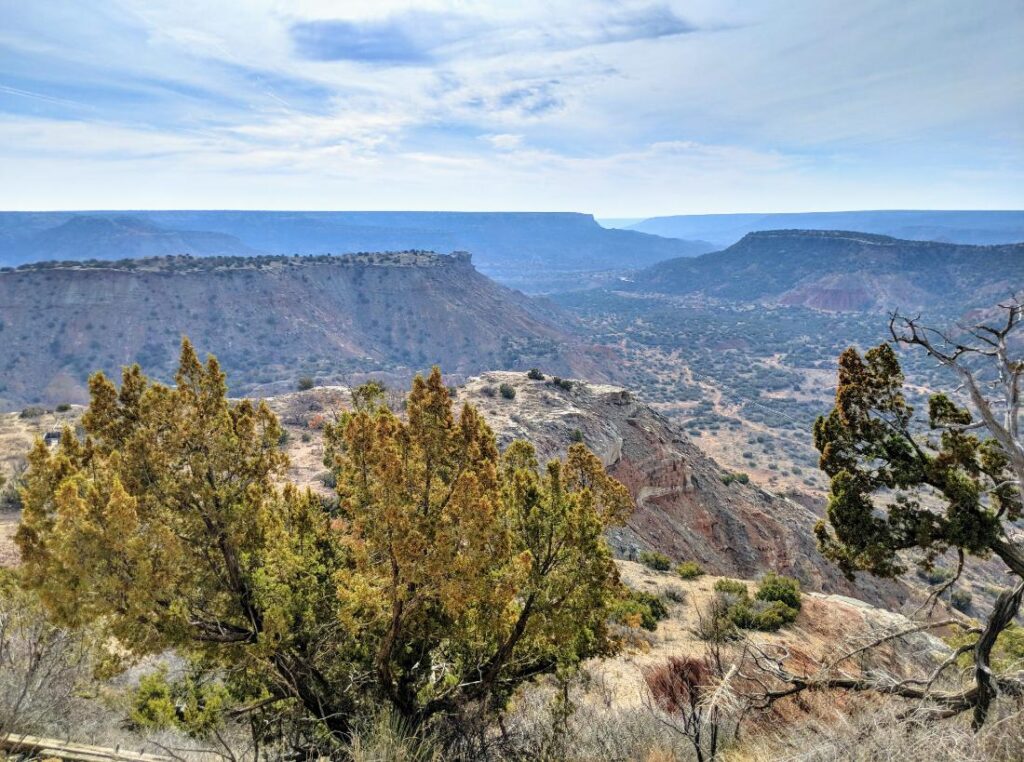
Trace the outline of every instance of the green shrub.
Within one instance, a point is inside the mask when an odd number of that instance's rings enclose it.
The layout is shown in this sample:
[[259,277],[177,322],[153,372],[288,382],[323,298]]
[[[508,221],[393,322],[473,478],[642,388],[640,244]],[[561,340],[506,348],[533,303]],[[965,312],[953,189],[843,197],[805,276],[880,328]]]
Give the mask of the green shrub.
[[217,682],[202,682],[190,674],[176,681],[169,681],[166,666],[161,666],[158,670],[141,677],[139,686],[132,698],[130,721],[137,727],[155,730],[177,728],[197,737],[202,737],[222,723],[231,698],[226,688]]
[[46,412],[42,407],[30,406],[23,409],[19,414],[19,418],[24,419],[28,419],[40,417]]
[[158,671],[143,675],[132,699],[132,705],[129,718],[136,727],[151,729],[164,729],[173,727],[177,718],[177,713],[171,686],[167,679],[167,668],[162,666]]
[[[795,580],[769,572],[762,581],[754,598],[750,597],[746,584],[738,580],[722,579],[715,583],[716,596],[712,609],[718,619],[724,619],[735,628],[773,632],[794,621],[797,617],[800,605],[799,587]],[[729,626],[721,621],[710,625],[709,632],[716,630],[727,631]]]
[[704,575],[704,570],[699,564],[693,561],[686,561],[676,565],[676,572],[681,578],[689,580],[696,579]]
[[662,599],[655,595],[641,591],[627,590],[626,595],[614,604],[611,611],[611,620],[630,626],[638,626],[649,631],[655,631],[658,622],[664,620],[668,615],[667,607]]
[[955,576],[955,572],[951,569],[940,566],[936,566],[931,568],[921,569],[918,571],[918,575],[925,579],[931,585],[938,585],[949,581]]
[[70,411],[71,407],[70,403],[61,403],[56,406],[56,411],[61,413]]
[[736,625],[751,629],[773,632],[790,623],[796,619],[798,611],[779,601],[753,601],[749,609],[749,622],[745,625],[740,625],[738,621]]
[[573,382],[567,379],[563,379],[557,376],[552,378],[551,383],[555,386],[565,391],[570,391],[573,386]]
[[668,571],[671,567],[671,560],[665,555],[656,551],[642,551],[639,556],[639,562],[651,569],[659,571]]
[[538,368],[531,368],[527,373],[527,377],[532,380],[544,380],[545,376]]
[[309,376],[304,376],[298,379],[296,387],[298,391],[306,391],[314,388],[315,382],[313,378]]
[[775,602],[780,602],[793,609],[799,610],[801,606],[801,595],[799,582],[795,579],[777,574],[769,571],[762,579],[754,597],[762,601]]
[[723,484],[727,486],[735,482],[742,484],[748,484],[750,480],[749,475],[744,472],[731,472],[722,474],[720,478]]
[[516,396],[516,389],[508,383],[502,383],[499,388],[499,390],[501,397],[508,400],[513,400]]
[[570,437],[571,441],[579,443],[584,441],[584,434],[578,427],[571,432]]
[[736,596],[747,597],[748,593],[747,585],[742,581],[730,579],[720,579],[714,583],[714,591]]

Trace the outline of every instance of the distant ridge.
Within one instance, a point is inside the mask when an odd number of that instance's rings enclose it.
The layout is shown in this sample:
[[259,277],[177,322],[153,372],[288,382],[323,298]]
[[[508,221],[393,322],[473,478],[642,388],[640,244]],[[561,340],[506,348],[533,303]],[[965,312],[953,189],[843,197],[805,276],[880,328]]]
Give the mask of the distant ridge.
[[130,216],[73,215],[53,227],[45,228],[5,243],[0,248],[0,265],[16,265],[43,259],[64,260],[109,259],[116,253],[117,258],[146,257],[190,253],[197,256],[220,255],[250,255],[258,252],[231,235],[217,232],[165,228],[143,218]]
[[773,229],[813,229],[858,231],[892,236],[896,238],[982,245],[1024,242],[1024,211],[954,211],[880,210],[870,211],[686,215],[654,217],[629,227],[633,230],[668,237],[705,240],[720,247],[730,246],[749,232]]
[[625,288],[663,293],[700,295],[708,298],[745,303],[757,302],[796,305],[834,311],[850,311],[930,308],[961,310],[988,306],[1024,287],[1024,244],[979,246],[907,240],[856,231],[774,230],[747,234],[742,240],[723,251],[695,258],[670,260],[639,272]]
[[411,249],[443,251],[471,250],[481,271],[506,285],[535,293],[579,286],[580,274],[644,267],[669,258],[702,254],[715,248],[709,244],[661,237],[633,231],[602,228],[591,215],[574,213],[347,212],[208,211],[133,211],[107,212],[0,212],[0,266],[52,259],[117,259],[172,254],[208,255],[250,253],[285,254],[318,254]]

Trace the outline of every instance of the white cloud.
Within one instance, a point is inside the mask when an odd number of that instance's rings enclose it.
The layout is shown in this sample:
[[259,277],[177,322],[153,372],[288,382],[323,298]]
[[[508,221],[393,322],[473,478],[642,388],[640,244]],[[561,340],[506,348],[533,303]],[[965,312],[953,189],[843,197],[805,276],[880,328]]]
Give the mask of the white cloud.
[[519,148],[523,142],[523,138],[522,134],[503,133],[480,136],[481,138],[498,150],[507,151]]
[[[699,0],[660,3],[647,0],[355,2],[249,0],[245,3],[119,1],[115,4],[27,5],[0,32],[0,156],[27,181],[0,187],[0,206],[89,206],[100,196],[115,206],[140,205],[139,187],[170,206],[274,206],[332,208],[557,208],[641,215],[672,212],[904,206],[1024,206],[1024,51],[1024,8],[1015,0],[993,0],[978,7],[949,0],[845,3],[797,0],[769,5]],[[343,55],[320,61],[299,55],[292,31],[298,23],[332,21],[346,21],[353,40],[369,28],[386,47],[392,30],[420,42],[421,52],[398,65]]]

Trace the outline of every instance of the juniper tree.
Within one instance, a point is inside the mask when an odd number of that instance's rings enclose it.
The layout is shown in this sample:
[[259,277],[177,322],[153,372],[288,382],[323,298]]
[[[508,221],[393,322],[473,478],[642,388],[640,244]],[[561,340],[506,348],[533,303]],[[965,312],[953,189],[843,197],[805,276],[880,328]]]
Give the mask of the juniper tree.
[[919,320],[894,314],[889,325],[894,344],[920,349],[954,374],[962,394],[933,393],[928,401],[927,422],[919,422],[906,398],[904,375],[893,347],[885,343],[861,355],[852,347],[840,356],[835,408],[815,423],[814,438],[822,469],[832,478],[826,519],[815,528],[822,551],[850,576],[860,569],[882,577],[895,577],[907,569],[906,551],[919,551],[920,563],[928,567],[938,555],[952,549],[959,555],[961,571],[965,557],[995,555],[1004,562],[1014,581],[999,597],[973,647],[976,685],[949,708],[973,709],[975,726],[983,724],[993,697],[1001,690],[1020,694],[1024,688],[1017,678],[993,675],[988,659],[996,639],[1017,614],[1024,591],[1024,544],[1014,530],[1024,504],[1024,445],[1020,433],[1022,361],[1014,333],[1022,321],[1022,303],[1017,300],[1002,307],[1002,321],[978,324],[953,335],[922,325]]
[[617,574],[602,532],[611,525],[625,521],[632,504],[624,487],[606,475],[600,461],[580,444],[570,447],[566,462],[552,461],[541,471],[532,445],[516,441],[500,456],[492,432],[472,405],[464,405],[457,417],[437,368],[427,378],[414,380],[404,421],[391,412],[373,386],[356,392],[356,409],[326,430],[327,462],[336,474],[343,531],[351,563],[340,576],[341,617],[369,647],[377,688],[404,715],[415,720],[472,702],[491,701],[500,706],[514,688],[529,676],[573,664],[588,656],[609,653],[614,647],[606,627],[609,605],[618,592]]
[[572,446],[565,461],[539,467],[531,446],[519,442],[499,454],[492,431],[468,404],[456,417],[438,370],[414,382],[404,420],[391,413],[374,385],[356,390],[353,408],[326,430],[326,450],[339,487],[340,507],[334,516],[319,497],[288,483],[279,422],[266,404],[229,400],[224,374],[212,356],[204,365],[186,340],[173,388],[151,381],[135,366],[124,371],[120,388],[99,372],[90,379],[90,404],[82,420],[83,437],[66,428],[56,450],[37,442],[30,455],[22,492],[25,508],[17,539],[23,557],[22,583],[39,594],[54,621],[64,626],[101,626],[131,658],[174,649],[191,663],[190,678],[222,680],[234,712],[297,711],[317,733],[345,737],[355,719],[387,702],[414,724],[473,707],[483,712],[499,708],[522,681],[616,647],[605,626],[609,604],[621,589],[602,531],[625,518],[631,506],[627,493],[583,446]]

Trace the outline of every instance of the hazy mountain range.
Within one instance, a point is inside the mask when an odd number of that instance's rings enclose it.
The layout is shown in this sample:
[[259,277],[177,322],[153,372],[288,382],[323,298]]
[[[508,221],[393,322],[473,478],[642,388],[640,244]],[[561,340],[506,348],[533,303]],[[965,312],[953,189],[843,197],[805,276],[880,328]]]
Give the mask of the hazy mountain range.
[[723,251],[694,258],[678,258],[655,265],[636,274],[625,288],[671,294],[698,294],[715,299],[746,303],[760,302],[842,311],[927,309],[933,312],[991,306],[1024,286],[1024,243],[980,246],[924,241],[914,241],[857,232],[805,230],[781,230],[752,233]]
[[563,290],[579,286],[581,274],[639,268],[670,258],[705,253],[715,248],[707,243],[664,238],[635,231],[604,229],[590,215],[569,213],[338,212],[190,211],[120,211],[116,212],[0,213],[0,267],[47,260],[119,259],[176,254],[208,255],[269,254],[333,254],[397,250],[471,251],[480,270],[504,284],[530,292]]
[[656,217],[628,226],[631,230],[680,239],[700,239],[721,248],[732,245],[748,233],[766,230],[789,229],[822,230],[846,230],[886,235],[898,238],[972,244],[995,244],[1024,242],[1024,211],[939,211],[885,210],[881,211],[854,211],[794,213],[685,215]]

